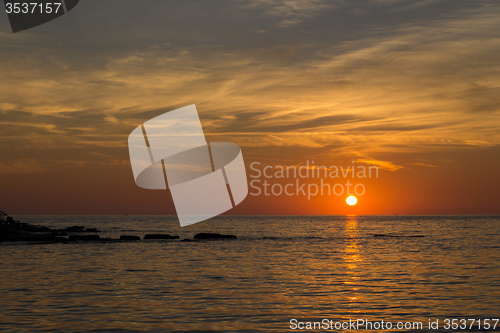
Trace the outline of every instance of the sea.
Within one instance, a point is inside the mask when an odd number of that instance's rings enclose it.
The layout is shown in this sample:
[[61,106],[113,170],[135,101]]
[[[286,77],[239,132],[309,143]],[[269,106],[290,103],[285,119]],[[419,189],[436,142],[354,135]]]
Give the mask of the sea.
[[[56,228],[79,225],[100,230],[99,236],[117,239],[122,235],[138,235],[165,233],[181,236],[179,240],[155,240],[40,244],[0,242],[0,331],[11,332],[292,332],[296,331],[427,332],[500,332],[500,216],[222,216],[181,229],[175,216],[15,216],[19,221]],[[200,231],[236,235],[234,240],[187,241]]]

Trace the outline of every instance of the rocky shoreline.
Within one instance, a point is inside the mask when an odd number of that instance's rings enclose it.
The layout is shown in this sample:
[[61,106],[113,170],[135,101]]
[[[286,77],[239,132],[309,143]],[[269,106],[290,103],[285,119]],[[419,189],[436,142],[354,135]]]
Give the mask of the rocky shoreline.
[[[0,221],[0,242],[7,242],[5,241],[16,242],[22,241],[29,242],[62,242],[69,241],[75,234],[82,233],[96,233],[100,231],[94,228],[88,229],[83,226],[74,226],[61,229],[54,229],[47,227],[34,225],[17,221],[9,217],[9,219]],[[70,236],[67,238],[64,236]]]
[[[87,228],[83,226],[73,226],[62,229],[54,229],[47,227],[34,225],[17,221],[10,217],[0,221],[0,242],[62,243],[91,242],[112,242],[135,241],[140,241],[141,237],[136,235],[122,235],[119,239],[103,238],[96,234],[101,231],[95,228]],[[214,233],[198,233],[191,239],[182,239],[182,241],[222,240],[232,240],[238,237],[234,235],[225,235]],[[146,234],[142,239],[145,240],[179,240],[180,236],[167,234]]]

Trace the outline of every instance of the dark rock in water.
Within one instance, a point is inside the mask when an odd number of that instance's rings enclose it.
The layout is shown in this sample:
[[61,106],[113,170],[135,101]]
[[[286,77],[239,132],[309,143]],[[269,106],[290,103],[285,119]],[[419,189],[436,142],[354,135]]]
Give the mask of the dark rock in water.
[[139,236],[123,235],[121,237],[120,235],[120,240],[136,241],[141,239],[140,238]]
[[17,221],[12,221],[14,222],[0,222],[0,233],[4,234],[5,233],[9,233],[24,232],[28,233],[35,232],[52,232],[53,230],[47,227],[46,227],[31,225],[27,223],[21,223]]
[[146,234],[144,237],[144,239],[179,239],[179,236],[177,236],[166,234]]
[[69,235],[65,232],[61,232],[53,231],[51,234],[51,235],[56,236],[67,236]]
[[[11,241],[18,242],[16,241],[37,242],[67,242],[67,239],[59,236],[66,236],[68,232],[86,232],[85,227],[81,226],[75,226],[64,229],[53,229],[46,227],[34,225],[17,221],[11,218],[0,220],[0,241]],[[95,236],[87,237],[89,236],[83,236],[82,240],[96,240]],[[90,232],[98,230],[95,229],[89,229]],[[69,239],[73,241],[77,239]],[[99,239],[98,235],[96,239]]]
[[83,226],[71,226],[73,227],[68,227],[60,231],[69,232],[80,232],[84,230],[86,228]]
[[68,227],[64,229],[59,229],[55,231],[62,232],[80,233],[83,232],[100,232],[98,229],[94,228],[87,229],[83,226],[71,226],[73,227]]
[[194,239],[236,239],[237,237],[238,236],[232,235],[224,235],[216,233],[199,233],[194,236]]
[[101,240],[100,236],[96,235],[72,235],[68,237],[68,241],[92,241]]

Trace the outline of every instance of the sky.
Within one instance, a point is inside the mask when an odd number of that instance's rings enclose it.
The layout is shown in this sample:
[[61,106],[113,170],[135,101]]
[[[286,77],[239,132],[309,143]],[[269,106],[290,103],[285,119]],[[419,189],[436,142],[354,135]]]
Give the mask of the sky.
[[[263,166],[304,166],[308,161],[327,166],[378,165],[379,177],[360,180],[367,189],[353,208],[345,204],[346,195],[288,196],[250,196],[228,214],[500,214],[500,180],[500,3],[493,1],[426,0],[150,0],[82,0],[71,12],[47,24],[13,35],[4,12],[0,12],[0,209],[12,214],[176,214],[169,191],[142,190],[134,184],[126,140],[132,130],[149,119],[182,106],[196,104],[207,141],[229,141],[240,145],[249,175],[253,174],[249,164],[259,162]],[[328,179],[332,185],[345,179]],[[272,180],[285,185],[288,180]]]

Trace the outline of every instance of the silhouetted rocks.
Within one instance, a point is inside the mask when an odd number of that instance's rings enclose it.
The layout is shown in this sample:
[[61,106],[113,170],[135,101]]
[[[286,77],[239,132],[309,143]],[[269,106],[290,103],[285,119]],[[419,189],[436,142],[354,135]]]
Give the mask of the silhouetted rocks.
[[74,237],[74,234],[67,239],[60,236],[66,236],[70,233],[95,232],[99,232],[96,228],[87,229],[83,226],[74,226],[63,229],[53,229],[42,226],[38,226],[20,222],[15,220],[11,217],[2,212],[2,219],[0,219],[0,242],[8,241],[13,242],[25,241],[28,242],[63,242],[81,240],[103,240],[95,235],[82,235]]
[[155,240],[162,239],[179,239],[179,236],[177,236],[166,234],[146,234],[144,237],[145,240],[152,239],[157,239]]
[[69,232],[73,233],[86,232],[99,232],[99,230],[95,228],[87,229],[83,226],[71,226],[73,227],[68,227],[64,229],[57,229],[57,231],[62,232]]
[[[91,242],[95,241],[102,242],[137,241],[141,240],[141,236],[129,235],[121,235],[119,239],[102,238],[98,235],[88,233],[100,232],[95,228],[86,229],[85,226],[78,226],[78,225],[67,227],[63,229],[53,229],[42,226],[31,225],[27,223],[22,223],[13,219],[6,214],[0,211],[2,214],[0,217],[0,242],[63,242],[67,243],[86,242]],[[194,242],[202,240],[228,240],[238,238],[234,235],[225,235],[217,233],[199,233],[194,236],[194,239],[182,239],[183,242]],[[180,236],[167,234],[146,234],[144,237],[145,240],[177,240]],[[68,236],[67,238],[61,236]]]
[[52,232],[53,230],[47,227],[46,227],[31,225],[27,223],[22,223],[18,221],[12,221],[10,222],[2,222],[0,225],[0,233],[22,232]]
[[16,221],[11,217],[4,214],[4,218],[0,222],[0,242],[17,242],[21,241],[32,242],[62,242],[67,240],[54,234],[52,234],[53,230],[49,228],[45,227],[31,225],[27,223],[23,223]]
[[199,233],[194,236],[194,239],[200,240],[217,239],[235,239],[238,237],[235,235],[224,235],[216,233]]
[[83,226],[71,226],[73,227],[68,227],[60,231],[73,232],[80,232],[84,230],[86,228]]
[[135,241],[141,240],[139,236],[123,235],[121,237],[120,235],[120,240]]

